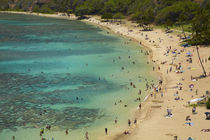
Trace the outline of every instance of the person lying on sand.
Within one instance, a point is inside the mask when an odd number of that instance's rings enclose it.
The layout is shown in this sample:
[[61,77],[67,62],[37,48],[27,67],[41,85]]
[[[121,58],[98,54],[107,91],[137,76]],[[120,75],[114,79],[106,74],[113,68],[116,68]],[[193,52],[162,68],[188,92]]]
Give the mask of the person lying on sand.
[[186,117],[186,121],[191,121],[190,115],[189,115],[187,116]]
[[195,140],[193,138],[189,137],[188,140]]
[[210,132],[210,129],[203,129],[200,131],[205,132]]
[[126,134],[130,134],[130,132],[125,130],[123,133],[123,134],[128,135]]

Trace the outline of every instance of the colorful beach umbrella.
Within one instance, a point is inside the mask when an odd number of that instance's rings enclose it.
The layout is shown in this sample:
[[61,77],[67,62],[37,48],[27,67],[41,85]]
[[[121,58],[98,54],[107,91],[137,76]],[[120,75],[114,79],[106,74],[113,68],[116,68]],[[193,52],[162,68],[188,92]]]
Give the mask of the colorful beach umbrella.
[[190,52],[185,53],[188,55],[192,55],[192,53]]

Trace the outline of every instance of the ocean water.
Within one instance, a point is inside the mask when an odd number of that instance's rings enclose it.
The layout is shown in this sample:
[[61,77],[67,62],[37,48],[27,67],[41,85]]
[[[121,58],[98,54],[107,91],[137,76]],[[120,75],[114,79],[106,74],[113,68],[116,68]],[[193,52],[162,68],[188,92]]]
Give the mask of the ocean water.
[[[104,128],[108,128],[108,133],[121,132],[127,128],[127,119],[133,120],[133,114],[140,102],[135,99],[139,97],[143,100],[147,93],[145,86],[146,83],[155,83],[157,78],[151,75],[151,66],[147,64],[147,60],[144,49],[136,43],[124,38],[110,33],[97,27],[78,21],[65,20],[34,16],[15,14],[0,14],[0,140],[11,140],[14,135],[16,140],[38,140],[42,138],[58,140],[83,140],[85,132],[88,131],[90,139],[95,140],[105,136]],[[45,129],[46,125],[52,125],[51,130],[46,130],[42,137],[39,135],[41,127]],[[65,134],[65,129],[69,129],[69,135]],[[118,124],[113,123],[117,117]],[[142,94],[137,94],[141,88]],[[131,86],[131,81],[135,86]]]

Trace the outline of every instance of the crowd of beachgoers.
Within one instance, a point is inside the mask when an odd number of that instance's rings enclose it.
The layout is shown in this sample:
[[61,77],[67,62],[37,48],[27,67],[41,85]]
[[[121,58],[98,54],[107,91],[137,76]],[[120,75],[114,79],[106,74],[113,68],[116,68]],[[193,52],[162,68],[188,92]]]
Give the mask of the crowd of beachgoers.
[[[208,100],[210,94],[210,62],[208,59],[210,55],[210,47],[182,45],[184,40],[181,32],[168,33],[161,29],[155,29],[152,31],[144,31],[138,27],[138,25],[129,21],[125,21],[124,24],[107,22],[102,22],[98,16],[88,18],[86,21],[107,28],[113,32],[132,39],[147,48],[150,56],[149,61],[154,64],[153,71],[161,76],[161,79],[158,86],[152,86],[152,90],[149,94],[150,96],[147,101],[142,103],[141,107],[141,111],[137,111],[136,116],[138,124],[133,125],[133,127],[128,123],[131,127],[120,135],[114,136],[110,136],[110,139],[121,140],[121,139],[132,140],[140,139],[143,140],[161,139],[184,140],[201,139],[206,140],[210,138],[209,131],[209,110],[207,110],[205,105],[199,105]],[[197,52],[197,47],[201,57],[201,62],[203,63],[207,76],[203,77],[204,73],[199,60]],[[107,139],[108,137],[103,138]]]
[[[130,21],[126,21],[122,24],[117,22],[104,22],[97,16],[92,16],[82,21],[89,23],[105,28],[114,33],[121,35],[139,43],[139,46],[144,46],[148,51],[144,54],[148,56],[148,64],[153,62],[153,73],[157,74],[161,77],[157,86],[151,83],[145,85],[148,89],[148,99],[138,105],[135,115],[136,120],[130,120],[128,117],[128,129],[119,134],[113,134],[108,132],[109,128],[105,128],[105,134],[99,139],[106,140],[112,139],[117,140],[152,140],[156,139],[160,140],[206,140],[210,139],[210,111],[204,106],[202,106],[202,102],[205,102],[210,96],[210,62],[208,59],[210,55],[210,47],[194,46],[188,46],[186,47],[181,45],[183,40],[181,36],[181,32],[167,33],[162,29],[154,29],[151,31],[143,31],[137,24]],[[203,64],[206,71],[206,77],[203,76],[204,73],[198,57],[198,52],[200,53],[201,61]],[[89,139],[87,131],[84,135],[86,140]],[[130,86],[135,86],[135,83],[130,82]],[[60,15],[53,15],[52,17],[60,17]],[[68,130],[65,131],[66,135],[68,135]],[[117,124],[117,120],[112,121]],[[141,94],[141,90],[139,90],[139,94]],[[66,16],[67,20],[70,17]]]

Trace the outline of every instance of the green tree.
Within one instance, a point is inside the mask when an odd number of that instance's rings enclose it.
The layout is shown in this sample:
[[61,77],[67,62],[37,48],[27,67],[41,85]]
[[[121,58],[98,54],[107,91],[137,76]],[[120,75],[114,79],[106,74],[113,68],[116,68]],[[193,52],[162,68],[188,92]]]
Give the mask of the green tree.
[[87,15],[85,14],[89,13],[89,11],[88,7],[87,7],[83,5],[79,7],[77,7],[75,12],[76,16],[79,16],[79,18],[84,18],[85,16],[83,15]]
[[121,13],[116,13],[113,17],[113,18],[118,20],[119,18],[120,22],[121,24],[121,19],[125,18],[123,17],[125,16]]
[[137,22],[142,28],[143,26],[143,30],[148,31],[152,30],[151,27],[152,22],[153,24],[154,18],[154,17],[152,9],[151,9],[147,11],[140,16],[140,19],[138,16],[138,20]]
[[169,19],[168,18],[165,24],[166,30],[167,33],[170,29],[170,27],[172,27],[174,23],[172,23],[174,22]]
[[68,16],[73,12],[72,9],[68,9],[67,12]]
[[83,4],[86,5],[88,7],[89,11],[88,15],[89,14],[97,14],[101,13],[101,11],[103,8],[103,1],[101,0],[88,0]]
[[182,1],[175,2],[170,4],[173,4],[170,6],[166,6],[159,10],[158,10],[156,18],[156,22],[157,24],[161,24],[166,23],[167,20],[169,19],[174,22],[174,23],[179,21],[180,14],[184,13],[184,11],[190,21],[194,16],[195,12],[199,7],[199,5],[198,4],[187,0],[184,0]]
[[203,70],[204,77],[206,77],[206,72],[201,60],[199,52],[199,49],[197,45],[208,44],[210,43],[210,32],[209,25],[210,27],[209,21],[210,23],[210,17],[209,13],[205,10],[204,9],[200,9],[195,17],[192,22],[192,29],[193,33],[192,36],[193,36],[191,40],[190,41],[191,44],[196,45],[197,54],[202,68]]
[[116,6],[114,2],[114,0],[108,0],[108,1],[104,3],[103,13],[115,13],[116,11]]
[[9,9],[9,4],[8,0],[0,0],[0,10],[5,10]]
[[200,9],[193,20],[192,21],[192,31],[193,31],[192,35],[192,39],[190,41],[191,44],[196,45],[201,45],[210,44],[210,14],[207,10],[201,9]]
[[187,16],[183,13],[181,14],[180,14],[179,18],[179,22],[178,22],[182,29],[182,33],[184,34],[184,38],[186,39],[186,36],[183,25],[186,24],[187,18]]
[[102,15],[101,18],[106,20],[107,22],[108,20],[113,18],[113,14],[111,13],[106,13]]
[[76,9],[81,6],[84,2],[83,0],[73,0],[72,6],[71,10],[72,9],[75,14],[76,14]]

